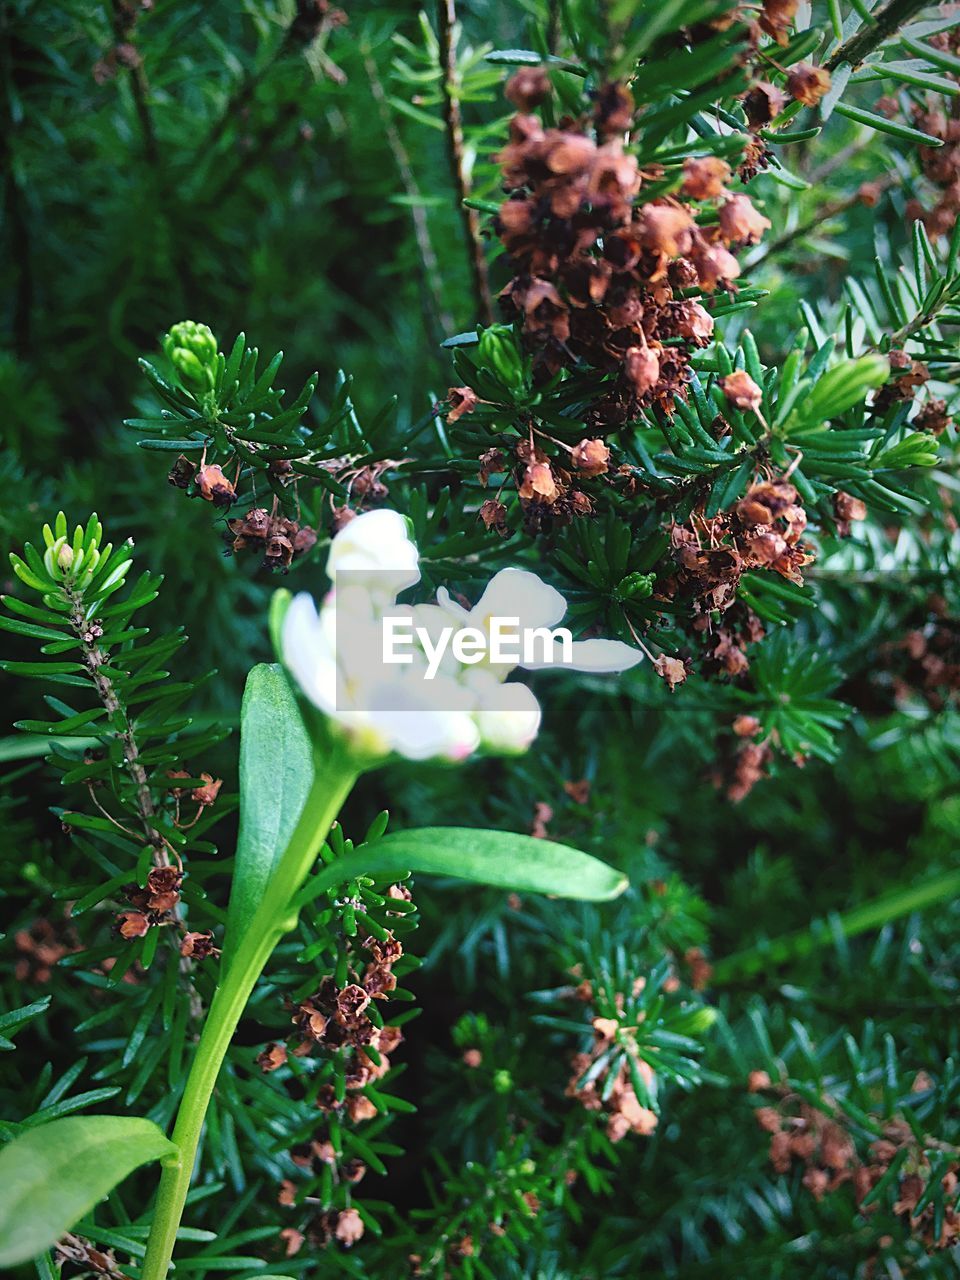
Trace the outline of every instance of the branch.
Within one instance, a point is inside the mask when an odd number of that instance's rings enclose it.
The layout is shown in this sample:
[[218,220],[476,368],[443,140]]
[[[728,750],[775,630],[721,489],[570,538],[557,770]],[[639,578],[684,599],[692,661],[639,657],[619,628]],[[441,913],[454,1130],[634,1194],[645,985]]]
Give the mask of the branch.
[[926,0],[888,0],[887,4],[873,15],[871,23],[860,28],[852,37],[837,48],[824,65],[829,72],[846,63],[855,68],[878,46],[918,12],[926,6]]
[[409,156],[391,115],[376,63],[370,53],[364,51],[364,64],[389,148],[394,158],[404,190],[410,202],[410,210],[421,263],[422,290],[426,305],[428,323],[438,340],[454,331],[454,321],[444,310],[440,286],[441,275],[439,265],[430,236],[427,216]]
[[113,28],[119,51],[122,46],[128,47],[131,53],[122,60],[129,71],[135,107],[143,134],[146,157],[153,163],[158,160],[158,148],[155,130],[148,100],[149,88],[141,56],[129,40],[134,19],[130,9],[119,0],[113,0]]
[[462,121],[459,98],[459,79],[456,60],[455,31],[456,19],[455,0],[438,0],[439,24],[440,58],[444,99],[444,119],[446,124],[449,159],[468,248],[475,295],[480,319],[485,324],[492,323],[493,316],[486,259],[480,237],[478,212],[464,203],[470,195],[471,185],[466,170]]

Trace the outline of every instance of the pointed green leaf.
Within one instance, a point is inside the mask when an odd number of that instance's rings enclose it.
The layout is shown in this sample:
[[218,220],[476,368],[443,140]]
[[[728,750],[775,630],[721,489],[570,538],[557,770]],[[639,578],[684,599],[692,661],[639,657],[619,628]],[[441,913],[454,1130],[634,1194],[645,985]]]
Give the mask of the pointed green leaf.
[[312,895],[362,874],[378,877],[415,872],[451,876],[495,887],[598,902],[614,898],[626,889],[628,882],[622,872],[581,851],[554,842],[508,832],[466,828],[442,827],[420,829],[387,835],[371,846],[364,846],[326,866],[310,882],[307,891]]
[[226,931],[226,944],[232,953],[256,910],[275,864],[285,849],[305,803],[314,776],[312,744],[289,683],[280,665],[263,663],[253,668],[248,677],[241,707],[240,774],[240,825]]

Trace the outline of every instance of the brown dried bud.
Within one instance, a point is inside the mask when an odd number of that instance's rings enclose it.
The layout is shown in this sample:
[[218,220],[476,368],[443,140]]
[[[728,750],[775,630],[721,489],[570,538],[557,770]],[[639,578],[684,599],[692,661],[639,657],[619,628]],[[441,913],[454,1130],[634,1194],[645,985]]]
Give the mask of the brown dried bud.
[[721,235],[727,244],[741,243],[752,244],[759,242],[765,230],[771,226],[770,221],[756,210],[748,197],[744,195],[733,195],[720,208],[719,221]]
[[610,450],[601,439],[584,439],[575,446],[571,455],[571,460],[574,466],[582,475],[593,476],[603,474],[607,471],[610,458]]
[[234,487],[227,479],[219,465],[211,464],[206,464],[199,469],[197,476],[197,483],[202,499],[213,502],[217,506],[225,507],[231,505],[236,499],[237,495]]
[[584,778],[579,780],[568,780],[563,783],[563,788],[565,792],[576,804],[583,805],[587,804],[589,800],[591,787],[589,779]]
[[833,500],[834,512],[838,520],[844,522],[865,520],[867,516],[867,507],[863,501],[843,491],[838,491],[834,496]]
[[220,955],[219,951],[213,944],[213,934],[209,932],[187,932],[181,940],[180,949],[180,955],[185,958],[193,958],[200,961],[212,955]]
[[150,922],[147,916],[141,912],[130,911],[121,913],[117,918],[116,929],[124,939],[133,939],[145,936],[150,927]]
[[255,1061],[264,1073],[272,1072],[285,1064],[287,1060],[287,1049],[285,1045],[276,1043],[271,1043],[258,1054]]
[[478,396],[470,386],[450,387],[447,394],[447,400],[450,406],[450,410],[447,415],[447,422],[452,423],[457,421],[464,415],[472,412],[478,402]]
[[743,410],[758,411],[762,404],[762,394],[761,390],[745,370],[736,370],[721,380],[721,387],[727,399],[733,406]]
[[462,1058],[464,1065],[471,1069],[476,1069],[482,1064],[482,1055],[481,1051],[475,1048],[471,1048],[464,1051]]
[[771,1081],[769,1074],[764,1070],[757,1069],[750,1072],[748,1076],[747,1086],[749,1093],[754,1093],[759,1092],[770,1087]]
[[782,91],[769,82],[759,82],[743,97],[743,106],[750,126],[756,128],[768,124],[783,111],[787,99]]
[[189,460],[185,455],[181,454],[177,457],[168,475],[168,481],[177,488],[186,489],[192,481],[197,471],[197,464]]
[[487,499],[482,504],[477,515],[488,531],[492,530],[502,537],[507,537],[509,532],[506,520],[507,509],[504,503],[491,499]]
[[818,68],[806,63],[802,63],[790,70],[787,81],[787,90],[794,99],[809,107],[815,107],[823,96],[829,91],[831,83],[830,73],[822,68]]
[[688,158],[683,165],[684,178],[681,190],[684,196],[697,200],[714,199],[724,194],[725,184],[731,177],[731,167],[720,158],[713,156],[696,158]]
[[504,95],[520,112],[529,113],[542,103],[552,90],[547,70],[542,66],[535,67],[521,67],[508,80],[504,88]]
[[753,737],[761,730],[762,726],[759,720],[756,716],[741,714],[734,719],[732,727],[735,734],[740,737]]
[[209,806],[215,802],[222,787],[222,780],[213,778],[209,773],[202,772],[200,776],[204,784],[196,788],[191,793],[191,797],[194,801],[202,806]]
[[688,674],[685,663],[679,658],[662,653],[652,664],[656,674],[666,682],[668,689],[672,693],[678,685],[684,683]]
[[374,1118],[377,1114],[377,1109],[372,1100],[365,1095],[359,1094],[353,1094],[347,1098],[347,1110],[350,1120],[354,1123],[360,1123]]
[[595,111],[595,117],[598,133],[603,139],[624,133],[632,127],[634,109],[634,100],[629,91],[620,83],[611,83],[602,87],[598,93]]
[[657,353],[649,347],[634,346],[627,349],[624,359],[624,372],[627,378],[633,385],[638,396],[642,396],[657,385],[660,375],[660,362]]
[[523,483],[518,490],[520,497],[526,500],[538,500],[551,505],[559,495],[559,490],[549,463],[545,462],[530,462],[526,468]]

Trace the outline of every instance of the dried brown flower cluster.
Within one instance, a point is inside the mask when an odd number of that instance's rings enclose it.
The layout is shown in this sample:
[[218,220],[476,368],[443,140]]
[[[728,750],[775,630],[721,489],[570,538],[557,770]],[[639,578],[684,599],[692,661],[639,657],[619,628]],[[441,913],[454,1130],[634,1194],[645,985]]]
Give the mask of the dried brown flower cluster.
[[[360,1124],[377,1116],[376,1103],[361,1090],[390,1071],[390,1057],[404,1040],[400,1027],[378,1025],[368,1014],[373,999],[386,1000],[397,985],[392,968],[403,955],[402,945],[388,930],[384,939],[362,931],[356,941],[357,963],[348,972],[349,981],[341,988],[332,977],[324,978],[315,994],[292,1007],[293,1043],[269,1043],[255,1058],[264,1074],[285,1066],[289,1053],[302,1057],[321,1050],[342,1056],[347,1097],[339,1101],[334,1084],[323,1084],[315,1102],[321,1113],[342,1113],[353,1124]],[[349,1208],[315,1213],[296,1227],[286,1227],[280,1234],[288,1258],[297,1254],[306,1242],[319,1249],[334,1243],[349,1248],[364,1235],[364,1222],[357,1209]],[[338,1183],[356,1185],[366,1175],[366,1165],[357,1158],[345,1160],[330,1136],[322,1132],[309,1142],[290,1150],[292,1162],[312,1176],[330,1166]],[[278,1198],[280,1205],[295,1206],[298,1186],[287,1178],[280,1186]],[[410,901],[410,892],[401,884],[390,886],[387,897]]]
[[124,887],[124,895],[134,909],[122,912],[118,915],[115,926],[116,931],[123,939],[132,939],[145,936],[150,928],[173,923],[180,900],[180,890],[183,878],[183,871],[173,866],[162,866],[151,869],[144,887],[132,882]]
[[[495,498],[485,500],[477,515],[485,527],[505,537],[508,532],[506,506],[501,500],[504,485],[511,480],[521,501],[525,527],[532,532],[546,525],[566,525],[576,518],[594,514],[594,499],[584,490],[584,482],[608,476],[611,472],[611,451],[601,438],[585,438],[573,447],[551,441],[568,455],[564,465],[536,443],[537,432],[532,430],[529,439],[518,441],[509,457],[499,448],[488,449],[480,458],[479,480],[486,487],[492,474],[498,473],[507,476]],[[631,469],[624,466],[613,470],[606,483],[615,483],[632,474]]]
[[[745,646],[764,637],[759,618],[739,605],[735,614],[728,613],[736,603],[739,581],[746,570],[771,570],[795,583],[802,584],[802,568],[814,558],[801,541],[808,520],[796,488],[785,479],[758,479],[733,507],[711,518],[695,512],[685,524],[674,523],[670,532],[676,572],[657,587],[659,598],[689,600],[696,630],[705,635],[707,662],[731,676],[742,675],[749,667]],[[727,615],[719,628],[713,621],[713,614]]]
[[[840,1112],[831,1116],[792,1095],[783,1086],[773,1086],[778,1105],[759,1107],[755,1113],[758,1124],[770,1135],[770,1162],[777,1173],[788,1173],[796,1162],[804,1167],[803,1185],[818,1201],[845,1185],[851,1185],[857,1205],[868,1215],[877,1212],[879,1204],[863,1205],[865,1198],[887,1173],[893,1161],[905,1147],[909,1154],[896,1175],[898,1194],[892,1211],[906,1222],[914,1238],[929,1251],[951,1247],[960,1240],[960,1215],[950,1202],[956,1201],[959,1185],[960,1161],[950,1165],[941,1178],[947,1201],[937,1233],[934,1229],[936,1214],[932,1202],[917,1214],[917,1207],[929,1184],[930,1162],[907,1122],[895,1118],[883,1125],[883,1136],[871,1143],[865,1160],[860,1158]],[[766,1072],[753,1072],[747,1086],[752,1093],[772,1088]],[[916,1091],[929,1088],[929,1079],[921,1072],[913,1084]]]
[[956,703],[960,694],[960,622],[947,614],[944,601],[933,601],[935,607],[926,623],[908,633],[898,645],[905,661],[893,678],[897,700],[906,700],[919,694],[933,710],[940,711],[950,703]]
[[915,359],[903,350],[892,349],[888,354],[891,371],[891,376],[875,393],[872,406],[875,413],[882,414],[895,404],[913,401],[917,391],[929,380],[929,371],[925,364]]
[[[927,109],[915,104],[912,108],[912,122],[924,133],[940,139],[944,145],[937,147],[921,146],[918,151],[921,167],[926,179],[940,192],[932,208],[926,208],[919,200],[913,199],[907,203],[907,217],[912,221],[921,219],[930,237],[950,235],[960,214],[960,118],[953,109]],[[956,22],[952,28],[931,35],[928,42],[943,52],[955,56],[960,55],[960,26]],[[951,12],[956,20],[957,10],[955,5],[943,5],[942,11]],[[939,73],[955,80],[959,77],[946,70]],[[950,98],[951,105],[957,101]]]
[[65,956],[79,950],[79,941],[74,932],[66,922],[55,922],[40,916],[27,929],[19,930],[14,936],[14,944],[17,955],[14,967],[14,975],[18,983],[30,983],[45,984],[50,980],[52,969]]
[[303,525],[280,514],[275,503],[272,511],[262,508],[253,508],[242,517],[228,520],[231,549],[235,554],[246,548],[250,548],[263,555],[262,567],[284,572],[289,569],[294,559],[309,551],[317,542],[316,530],[307,525]]
[[[600,93],[591,116],[563,120],[558,128],[545,128],[532,110],[550,91],[546,74],[525,69],[510,80],[506,93],[520,110],[510,124],[510,141],[499,156],[507,198],[501,206],[496,226],[516,273],[501,294],[507,315],[519,319],[539,377],[584,364],[612,375],[610,387],[588,409],[587,428],[601,435],[636,418],[642,407],[657,404],[669,413],[676,396],[684,395],[689,350],[709,342],[714,321],[699,303],[677,296],[695,285],[708,294],[732,282],[741,270],[730,249],[757,241],[769,224],[745,196],[728,193],[729,165],[715,157],[691,158],[685,165],[681,193],[637,204],[644,182],[663,175],[641,172],[634,157],[624,152],[621,135],[630,127],[634,103],[623,85],[607,85]],[[696,220],[701,200],[716,208],[717,221],[702,226]]]
[[[629,1067],[624,1057],[620,1058],[616,1076],[611,1086],[608,1079],[610,1067],[603,1069],[587,1083],[582,1083],[584,1076],[598,1059],[612,1047],[620,1027],[618,1019],[598,1016],[592,1019],[594,1042],[589,1052],[576,1053],[571,1060],[572,1073],[565,1090],[565,1097],[576,1099],[589,1111],[607,1114],[607,1136],[614,1143],[621,1141],[630,1131],[648,1137],[659,1124],[656,1113],[640,1104],[633,1086]],[[645,1082],[652,1085],[654,1078],[654,1071],[644,1059],[636,1058],[636,1065]],[[593,991],[590,982],[581,982],[574,994],[583,1001],[592,1001]]]

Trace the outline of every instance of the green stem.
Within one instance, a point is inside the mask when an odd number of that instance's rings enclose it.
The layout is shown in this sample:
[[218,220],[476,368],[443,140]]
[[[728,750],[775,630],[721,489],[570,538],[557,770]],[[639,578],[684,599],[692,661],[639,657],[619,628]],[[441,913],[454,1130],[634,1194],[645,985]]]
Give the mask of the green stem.
[[179,1147],[177,1158],[163,1169],[141,1280],[166,1280],[190,1184],[206,1113],[225,1054],[251,993],[280,938],[295,925],[297,913],[291,902],[305,879],[356,778],[356,772],[337,762],[335,768],[320,768],[318,772],[297,825],[269,883],[261,903],[242,936],[211,1005],[186,1085],[171,1140]]
[[[836,926],[843,937],[851,937],[883,926],[890,921],[916,911],[922,910],[960,893],[960,871],[954,870],[924,883],[894,890],[833,918]],[[808,955],[834,935],[825,922],[815,922],[811,927],[755,946],[720,960],[714,969],[713,982],[720,985],[740,979],[766,968]]]

